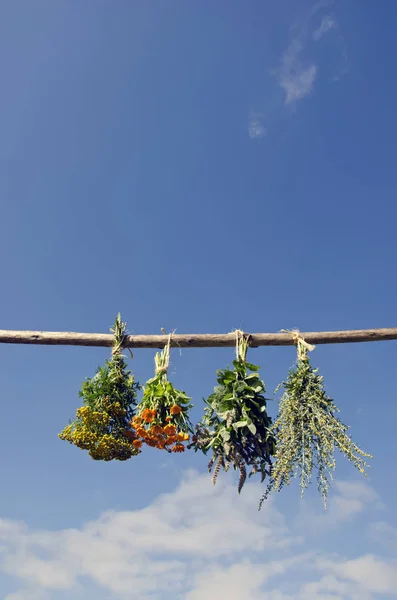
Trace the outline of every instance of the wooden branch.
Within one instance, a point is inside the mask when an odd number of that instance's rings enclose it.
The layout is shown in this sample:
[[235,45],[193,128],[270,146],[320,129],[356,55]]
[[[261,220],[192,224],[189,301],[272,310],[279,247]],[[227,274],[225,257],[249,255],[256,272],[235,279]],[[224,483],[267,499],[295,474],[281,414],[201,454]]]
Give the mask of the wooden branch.
[[[109,334],[27,331],[0,330],[0,343],[17,344],[58,345],[107,347],[112,345],[113,336]],[[314,344],[354,343],[363,342],[393,340],[397,339],[397,328],[392,328],[322,332],[301,332],[302,337],[308,342]],[[235,345],[235,333],[226,334],[173,334],[171,346],[180,348],[231,347]],[[287,333],[251,333],[250,338],[250,347],[269,346],[289,346],[294,344],[292,336]],[[125,339],[124,348],[163,348],[168,339],[168,335],[128,335]]]

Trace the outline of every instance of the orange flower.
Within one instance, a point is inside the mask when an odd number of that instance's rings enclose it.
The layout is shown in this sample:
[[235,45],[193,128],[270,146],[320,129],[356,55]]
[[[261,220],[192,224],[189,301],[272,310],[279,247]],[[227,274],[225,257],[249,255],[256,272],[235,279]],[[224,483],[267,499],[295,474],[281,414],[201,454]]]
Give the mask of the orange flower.
[[175,435],[176,431],[176,427],[173,425],[169,424],[164,427],[164,433],[166,433],[168,435]]
[[142,441],[140,440],[134,440],[133,442],[133,446],[138,449],[139,448],[142,446]]
[[152,422],[158,411],[150,409],[147,408],[142,411],[142,417],[145,422],[148,423]]
[[150,428],[150,432],[154,435],[161,435],[163,432],[163,428],[159,425],[155,425]]
[[166,441],[166,445],[169,445],[174,443],[177,442],[177,436],[171,436],[167,437]]
[[146,435],[146,430],[144,428],[140,427],[136,429],[136,432],[139,437],[145,437]]
[[174,404],[170,409],[170,414],[173,415],[178,415],[182,410],[181,406],[177,405],[179,404]]
[[132,418],[131,423],[134,425],[140,425],[142,422],[142,418],[138,416],[136,416]]
[[136,433],[134,431],[124,430],[124,434],[127,438],[131,440],[135,440],[136,438]]
[[177,436],[178,441],[188,441],[190,437],[187,433],[180,432]]
[[148,446],[153,447],[157,446],[156,445],[156,441],[153,439],[149,437],[147,437],[145,438],[145,442]]
[[181,444],[179,443],[174,445],[171,452],[180,453],[185,451],[185,447]]

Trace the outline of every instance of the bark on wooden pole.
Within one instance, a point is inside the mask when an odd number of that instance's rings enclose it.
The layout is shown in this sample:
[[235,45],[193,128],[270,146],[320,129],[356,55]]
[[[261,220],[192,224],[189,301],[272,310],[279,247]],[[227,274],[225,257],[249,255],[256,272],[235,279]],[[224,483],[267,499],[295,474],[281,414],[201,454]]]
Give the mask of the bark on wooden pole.
[[[110,347],[113,341],[112,334],[30,331],[0,330],[0,343],[13,344],[54,345],[83,346]],[[308,342],[312,344],[324,344],[351,343],[392,340],[397,340],[397,327],[391,328],[321,332],[300,332],[301,336]],[[226,334],[173,334],[171,342],[172,347],[187,348],[230,347],[235,346],[235,332]],[[250,347],[269,346],[290,346],[294,344],[293,337],[287,333],[251,333],[245,332],[250,338]],[[123,347],[128,348],[163,348],[168,339],[168,335],[126,335]]]

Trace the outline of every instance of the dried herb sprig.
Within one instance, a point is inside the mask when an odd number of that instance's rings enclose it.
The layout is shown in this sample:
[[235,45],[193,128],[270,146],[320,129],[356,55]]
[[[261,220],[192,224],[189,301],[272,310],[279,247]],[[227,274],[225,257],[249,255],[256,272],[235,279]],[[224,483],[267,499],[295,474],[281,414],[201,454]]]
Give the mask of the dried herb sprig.
[[247,467],[251,468],[249,476],[260,472],[262,481],[270,474],[271,464],[271,457],[274,451],[274,437],[270,431],[271,419],[267,413],[266,400],[264,396],[265,386],[258,373],[259,367],[245,361],[249,343],[246,335],[236,331],[236,358],[233,362],[234,369],[218,370],[217,375],[218,385],[206,401],[207,405],[204,416],[198,426],[192,444],[196,450],[200,450],[205,454],[211,450],[212,456],[208,466],[209,472],[214,468],[212,480],[215,485],[220,469],[228,470],[230,466],[239,471],[238,491],[240,494],[247,477]]
[[136,433],[139,443],[144,443],[149,446],[175,453],[184,452],[185,448],[184,442],[188,441],[193,430],[188,414],[192,406],[190,399],[183,391],[175,389],[172,383],[168,380],[167,373],[169,365],[171,337],[170,335],[167,343],[162,352],[155,353],[155,376],[146,383],[142,400],[138,407],[137,412],[131,422],[131,426]]
[[122,351],[122,346],[125,334],[126,324],[122,322],[119,313],[113,327],[114,339],[111,359],[106,361],[104,366],[99,367],[94,377],[83,382],[79,395],[84,401],[84,405],[77,410],[75,419],[60,433],[59,437],[87,451],[94,460],[100,460],[109,461],[114,459],[124,461],[139,453],[139,443],[129,423],[135,414],[136,396],[140,386],[128,370]]
[[366,475],[365,468],[369,466],[364,459],[373,457],[360,449],[347,434],[348,428],[335,415],[339,410],[332,399],[327,396],[323,382],[323,377],[311,365],[306,351],[314,349],[299,336],[299,332],[289,332],[294,334],[298,354],[296,366],[289,373],[286,381],[278,387],[284,387],[284,393],[281,399],[278,417],[272,428],[277,440],[274,464],[270,483],[261,501],[260,506],[271,490],[278,491],[284,486],[289,484],[292,478],[299,476],[302,495],[311,481],[313,470],[317,470],[317,484],[326,508],[327,497],[336,463],[334,453],[337,448],[345,455],[362,474]]

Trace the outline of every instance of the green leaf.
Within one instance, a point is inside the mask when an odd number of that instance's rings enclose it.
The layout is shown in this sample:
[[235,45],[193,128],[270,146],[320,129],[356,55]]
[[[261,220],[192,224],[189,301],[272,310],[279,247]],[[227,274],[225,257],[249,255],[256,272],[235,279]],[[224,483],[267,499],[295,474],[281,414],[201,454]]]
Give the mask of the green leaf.
[[247,420],[242,420],[233,424],[233,427],[236,431],[239,427],[240,428],[247,426]]
[[220,432],[220,434],[222,438],[225,442],[227,442],[229,441],[231,436],[230,437],[230,432],[226,429],[222,429]]
[[249,422],[247,422],[247,424],[248,428],[253,435],[255,435],[257,431],[257,429],[253,422],[251,421]]
[[247,369],[248,369],[252,371],[259,371],[260,367],[255,365],[251,363],[246,362],[245,364]]
[[245,381],[250,384],[252,385],[253,382],[258,380],[259,378],[259,374],[257,373],[251,373],[245,377]]

